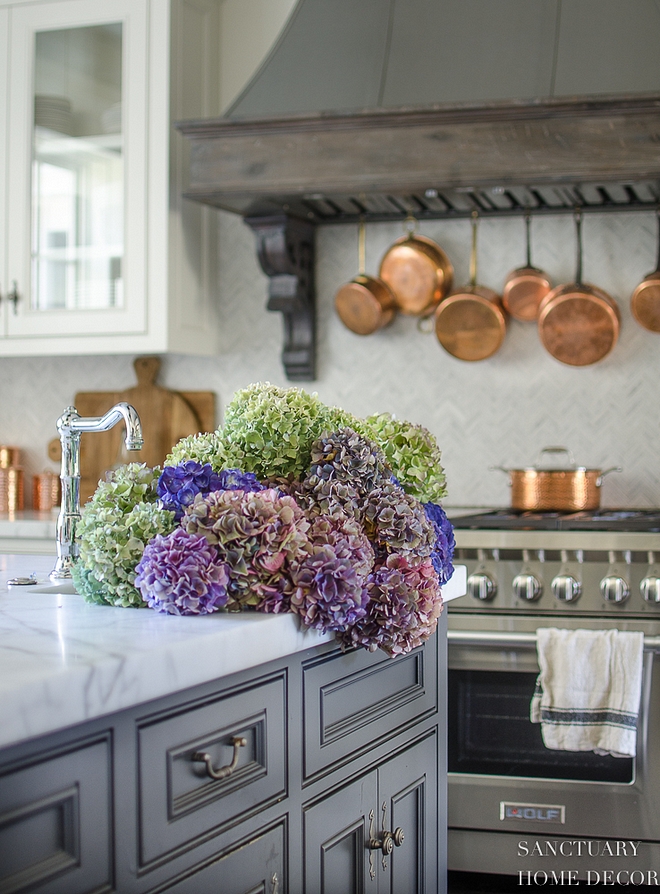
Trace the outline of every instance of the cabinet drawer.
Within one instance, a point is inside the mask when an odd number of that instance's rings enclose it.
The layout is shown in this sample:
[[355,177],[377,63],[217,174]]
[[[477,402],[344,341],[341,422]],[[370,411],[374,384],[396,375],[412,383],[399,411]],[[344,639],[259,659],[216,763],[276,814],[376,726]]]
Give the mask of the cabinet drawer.
[[[286,751],[286,675],[283,673],[193,704],[189,703],[166,714],[138,724],[140,861],[143,866],[168,855],[176,849],[193,846],[286,795],[285,755]],[[208,770],[224,774],[223,778],[213,779]],[[200,758],[207,755],[207,764]]]
[[0,775],[0,890],[5,894],[28,891],[40,894],[82,894],[89,891],[110,890],[112,886],[110,764],[111,752],[109,739],[105,739],[39,760],[32,764]]
[[259,832],[247,840],[239,843],[226,853],[170,886],[158,889],[158,893],[177,894],[286,894],[284,875],[285,835],[284,823],[269,830]]
[[423,716],[437,711],[438,685],[436,636],[426,645],[404,656],[393,658],[360,650],[345,655],[340,652],[332,652],[303,665],[303,688],[305,725],[304,736],[304,778],[308,780],[321,771],[348,762],[359,753],[380,741],[396,734]]

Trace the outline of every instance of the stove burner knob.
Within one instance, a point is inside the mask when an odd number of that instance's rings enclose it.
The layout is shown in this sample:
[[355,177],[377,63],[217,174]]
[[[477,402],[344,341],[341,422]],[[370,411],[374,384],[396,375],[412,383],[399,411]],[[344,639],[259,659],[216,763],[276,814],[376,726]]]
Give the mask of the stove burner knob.
[[516,598],[530,602],[535,602],[540,598],[543,592],[543,587],[541,581],[532,573],[519,573],[513,580],[513,590]]
[[640,590],[645,600],[646,601],[652,603],[660,603],[660,577],[648,575],[640,583]]
[[551,585],[553,593],[556,599],[568,603],[576,601],[581,596],[582,587],[581,582],[571,574],[559,574],[553,580]]
[[467,593],[474,598],[483,601],[490,601],[497,595],[497,584],[495,580],[491,575],[484,571],[478,571],[471,574],[467,579]]
[[600,584],[601,594],[606,602],[621,603],[626,601],[630,595],[630,589],[626,580],[618,575],[612,575],[604,577]]

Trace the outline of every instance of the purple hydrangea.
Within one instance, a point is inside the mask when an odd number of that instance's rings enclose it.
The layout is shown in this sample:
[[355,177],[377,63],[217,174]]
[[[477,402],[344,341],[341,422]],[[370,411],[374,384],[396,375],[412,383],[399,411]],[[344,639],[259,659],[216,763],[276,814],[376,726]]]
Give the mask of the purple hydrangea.
[[429,558],[435,543],[435,531],[422,506],[416,499],[402,490],[399,485],[388,483],[375,488],[369,494],[364,505],[363,522],[366,533],[375,544],[377,552],[384,558],[389,554],[401,553],[419,560]]
[[209,462],[203,465],[191,460],[174,466],[166,466],[161,473],[157,487],[157,492],[163,508],[174,512],[176,520],[180,520],[188,507],[193,503],[195,496],[199,493],[205,494],[220,488],[220,478],[213,470]]
[[355,624],[365,616],[368,597],[363,578],[348,558],[339,558],[330,544],[316,544],[303,560],[296,565],[292,575],[295,589],[291,599],[291,610],[297,613],[306,626],[324,631],[340,631]]
[[430,559],[413,561],[399,554],[393,554],[368,577],[367,584],[368,601],[366,615],[353,626],[337,633],[337,638],[344,648],[360,646],[374,652],[378,647],[391,656],[408,653],[429,638],[436,628],[443,604],[437,575]]
[[228,599],[229,572],[226,565],[220,558],[216,550],[201,535],[189,534],[179,528],[166,536],[158,535],[146,545],[141,559],[136,568],[135,584],[149,607],[161,612],[178,615],[208,614],[225,606]]
[[290,573],[291,565],[303,558],[309,545],[308,535],[309,523],[294,499],[273,489],[266,489],[258,492],[244,492],[240,490],[218,491],[198,496],[182,520],[182,528],[190,533],[203,535],[229,568],[229,610],[240,610],[246,607],[272,612],[288,610],[288,601],[293,589]]
[[455,546],[454,529],[441,506],[431,502],[423,504],[426,515],[433,525],[436,537],[435,544],[431,553],[431,559],[441,585],[445,584],[451,577],[454,571],[453,558]]

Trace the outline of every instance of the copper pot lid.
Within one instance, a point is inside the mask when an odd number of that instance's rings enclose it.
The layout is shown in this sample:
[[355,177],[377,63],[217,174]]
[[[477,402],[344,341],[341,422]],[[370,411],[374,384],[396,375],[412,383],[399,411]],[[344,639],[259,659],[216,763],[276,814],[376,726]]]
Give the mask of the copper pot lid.
[[501,305],[501,299],[494,290],[476,284],[477,274],[477,212],[472,213],[472,244],[470,262],[470,284],[452,293],[440,303],[435,313],[435,330],[437,338],[446,351],[459,359],[467,361],[477,361],[489,358],[500,348],[506,333],[506,317]]
[[451,289],[453,282],[453,267],[447,255],[436,242],[415,232],[416,222],[413,218],[407,218],[406,225],[408,231],[389,248],[383,257],[379,271],[379,277],[389,285],[395,295],[397,307],[402,314],[411,315],[423,315],[433,309]]
[[643,281],[635,289],[631,297],[631,312],[639,324],[646,329],[653,332],[660,332],[660,207],[657,211],[658,221],[658,255],[656,269],[645,277]]
[[507,276],[502,295],[502,303],[507,312],[517,320],[528,322],[537,320],[541,300],[553,289],[549,279],[543,271],[533,265],[531,259],[531,214],[525,214],[526,230],[526,265],[515,269]]
[[396,298],[387,283],[376,277],[365,274],[366,260],[366,241],[364,221],[360,221],[358,233],[359,274],[350,282],[340,287],[335,297],[335,306],[337,314],[348,329],[359,335],[369,335],[389,324],[396,314]]
[[577,243],[577,270],[575,283],[557,286],[543,300],[540,307],[538,321],[539,336],[544,346],[553,357],[563,363],[574,366],[586,366],[600,361],[610,353],[617,342],[620,329],[620,314],[616,301],[603,290],[595,286],[582,282],[581,214],[578,209],[575,213]]

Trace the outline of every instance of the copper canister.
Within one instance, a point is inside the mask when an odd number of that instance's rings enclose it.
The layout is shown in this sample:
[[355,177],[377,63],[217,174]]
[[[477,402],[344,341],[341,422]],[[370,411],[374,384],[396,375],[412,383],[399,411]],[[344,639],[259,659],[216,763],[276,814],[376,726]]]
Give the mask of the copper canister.
[[4,468],[0,467],[0,513],[7,513],[11,514],[24,509],[23,469],[14,467],[10,468]]
[[17,447],[4,445],[0,445],[0,468],[20,467],[20,449]]
[[33,499],[32,506],[35,511],[49,511],[60,504],[60,490],[61,484],[59,476],[54,472],[46,470],[43,473],[33,476]]

